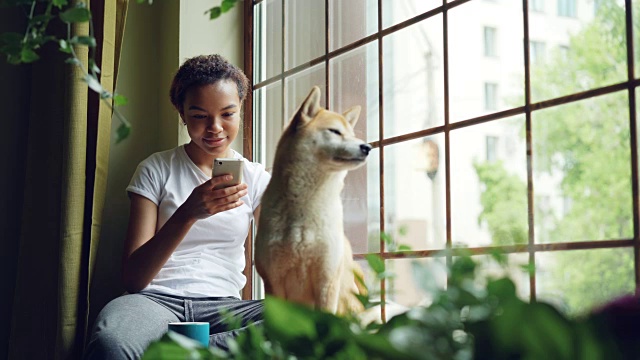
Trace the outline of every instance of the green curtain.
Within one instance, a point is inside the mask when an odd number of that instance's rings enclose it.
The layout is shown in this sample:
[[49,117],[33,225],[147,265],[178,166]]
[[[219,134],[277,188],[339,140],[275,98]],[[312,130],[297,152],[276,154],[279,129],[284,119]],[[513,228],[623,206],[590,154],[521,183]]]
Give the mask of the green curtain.
[[[9,343],[9,359],[76,359],[81,357],[87,332],[89,286],[100,230],[107,175],[109,148],[111,141],[111,110],[95,93],[89,90],[78,68],[65,63],[65,56],[54,46],[46,46],[42,50],[40,59],[31,66],[30,109],[24,120],[29,122],[27,143],[26,168],[18,258]],[[96,38],[95,59],[101,70],[101,83],[106,90],[112,91],[115,84],[128,0],[90,1],[94,34]],[[72,27],[72,35],[88,35],[89,25],[85,23]],[[87,68],[89,52],[85,46],[77,49],[80,58]],[[51,30],[62,36],[66,35],[66,28],[52,26]]]

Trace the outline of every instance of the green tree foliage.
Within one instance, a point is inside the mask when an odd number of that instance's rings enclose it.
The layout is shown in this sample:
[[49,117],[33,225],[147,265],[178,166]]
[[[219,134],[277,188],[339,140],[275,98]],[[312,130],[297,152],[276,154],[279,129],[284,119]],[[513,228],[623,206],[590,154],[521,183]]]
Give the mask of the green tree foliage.
[[[626,90],[561,106],[532,112],[532,129],[534,177],[534,190],[537,195],[545,191],[536,180],[545,175],[558,179],[560,200],[567,204],[559,213],[543,209],[536,202],[537,241],[563,242],[629,238],[633,237],[631,177],[631,160],[628,98]],[[553,49],[545,62],[532,68],[532,97],[536,102],[627,80],[625,8],[615,0],[602,1],[595,18],[570,37],[568,50]],[[580,314],[595,305],[622,293],[633,291],[633,254],[630,248],[611,250],[588,250],[563,253],[543,253],[538,257],[540,270],[546,274],[538,276],[540,297],[560,297],[566,305],[565,311],[573,315]],[[476,172],[485,189],[481,195],[482,212],[478,221],[486,221],[495,244],[527,242],[527,224],[520,215],[526,198],[521,194],[526,184],[515,176],[508,174],[500,163],[490,164],[475,164]],[[634,27],[639,34],[638,17],[640,13],[636,11]]]
[[479,223],[486,222],[495,245],[526,244],[528,239],[527,233],[527,192],[526,185],[518,176],[508,173],[501,162],[487,162],[483,163],[474,163],[474,167],[484,187],[480,200],[483,209],[478,218]]

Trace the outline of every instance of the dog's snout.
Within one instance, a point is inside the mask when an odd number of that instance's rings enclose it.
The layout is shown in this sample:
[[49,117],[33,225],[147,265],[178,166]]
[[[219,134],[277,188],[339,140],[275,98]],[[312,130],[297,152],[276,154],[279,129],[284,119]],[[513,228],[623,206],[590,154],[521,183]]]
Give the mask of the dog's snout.
[[361,152],[365,155],[369,155],[368,154],[372,148],[369,144],[361,144],[360,147]]

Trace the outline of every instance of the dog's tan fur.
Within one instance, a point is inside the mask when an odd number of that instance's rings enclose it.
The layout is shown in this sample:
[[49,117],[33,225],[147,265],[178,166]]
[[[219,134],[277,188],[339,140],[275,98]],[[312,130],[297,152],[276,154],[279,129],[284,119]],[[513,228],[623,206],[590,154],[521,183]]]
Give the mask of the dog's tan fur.
[[320,88],[314,87],[294,116],[281,137],[276,150],[272,178],[262,198],[262,209],[256,237],[255,252],[256,269],[264,281],[266,294],[272,295],[334,313],[344,314],[363,310],[361,304],[353,294],[367,291],[355,278],[354,273],[362,278],[362,271],[353,260],[351,246],[343,231],[343,210],[340,195],[347,172],[363,164],[370,148],[365,142],[355,137],[353,129],[360,112],[359,106],[349,109],[342,115],[320,107]]

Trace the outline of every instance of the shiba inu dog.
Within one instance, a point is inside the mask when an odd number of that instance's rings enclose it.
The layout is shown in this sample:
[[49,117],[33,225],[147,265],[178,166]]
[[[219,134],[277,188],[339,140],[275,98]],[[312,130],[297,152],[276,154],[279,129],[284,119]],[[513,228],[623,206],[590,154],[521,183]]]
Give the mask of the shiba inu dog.
[[255,243],[255,259],[257,271],[264,281],[266,294],[275,296],[330,312],[342,314],[364,310],[354,294],[367,291],[355,277],[354,273],[362,276],[361,268],[353,261],[351,246],[343,231],[343,210],[340,196],[347,172],[363,165],[372,146],[355,137],[353,128],[360,114],[360,107],[356,106],[340,114],[325,109],[320,106],[321,90],[315,86],[299,108],[283,133],[277,146],[271,180],[262,197],[260,218]]

